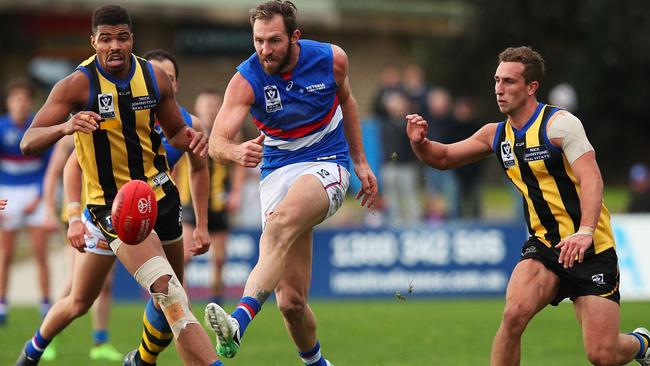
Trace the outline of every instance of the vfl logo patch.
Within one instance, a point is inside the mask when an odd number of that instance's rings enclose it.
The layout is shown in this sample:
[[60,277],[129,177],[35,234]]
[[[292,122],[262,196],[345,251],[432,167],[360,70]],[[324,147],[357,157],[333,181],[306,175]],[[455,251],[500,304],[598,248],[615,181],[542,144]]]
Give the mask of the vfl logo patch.
[[599,273],[601,274],[592,275],[592,282],[598,286],[599,287],[606,285],[606,283],[604,279],[604,275],[603,273]]
[[515,160],[512,147],[509,141],[505,141],[501,143],[500,150],[501,154],[501,158],[506,169],[515,166]]
[[275,85],[268,85],[264,87],[264,91],[266,110],[267,113],[272,113],[277,111],[282,110],[282,104],[280,96],[278,89]]
[[112,93],[107,93],[103,94],[98,94],[98,107],[101,118],[107,119],[111,119],[115,118],[114,99]]
[[524,161],[529,162],[540,160],[545,160],[551,158],[551,155],[546,145],[539,145],[541,146],[532,147],[524,149]]

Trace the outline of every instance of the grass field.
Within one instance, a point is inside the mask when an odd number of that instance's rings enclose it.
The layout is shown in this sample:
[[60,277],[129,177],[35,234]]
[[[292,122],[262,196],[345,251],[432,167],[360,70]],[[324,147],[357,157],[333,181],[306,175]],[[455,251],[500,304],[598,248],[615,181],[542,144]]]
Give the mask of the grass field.
[[[338,366],[423,366],[434,365],[451,366],[488,365],[491,341],[499,323],[503,302],[495,299],[465,300],[431,300],[409,299],[405,301],[392,300],[341,302],[316,302],[311,304],[319,319],[319,335],[324,353]],[[582,346],[580,331],[570,303],[563,303],[557,308],[546,308],[534,319],[524,336],[522,350],[522,366],[574,365],[588,365]],[[301,365],[293,346],[285,332],[279,313],[272,304],[268,304],[255,320],[247,332],[242,350],[235,359],[224,361],[227,366],[261,365],[276,366]],[[27,338],[31,336],[38,325],[37,308],[13,307],[11,311],[8,325],[0,329],[0,365],[13,365],[21,347]],[[61,334],[58,344],[59,356],[56,361],[40,363],[44,365],[115,365],[120,363],[93,363],[88,357],[88,350],[91,344],[89,315],[79,319]],[[120,350],[125,352],[135,347],[139,342],[142,304],[119,304],[114,307],[111,320],[111,342]],[[623,331],[629,331],[643,323],[648,326],[647,310],[650,302],[626,302],[621,305]],[[159,359],[158,366],[169,366],[182,364],[172,345]],[[202,319],[202,304],[196,304],[194,308],[198,318]]]

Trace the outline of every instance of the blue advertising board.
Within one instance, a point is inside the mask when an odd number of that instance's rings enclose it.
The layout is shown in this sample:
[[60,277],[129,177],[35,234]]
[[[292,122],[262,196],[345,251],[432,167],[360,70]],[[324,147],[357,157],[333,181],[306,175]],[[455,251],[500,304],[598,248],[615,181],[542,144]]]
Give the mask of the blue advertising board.
[[[519,259],[521,246],[528,234],[520,224],[493,224],[459,223],[444,226],[391,229],[371,229],[363,228],[341,229],[318,229],[314,231],[313,272],[310,296],[317,298],[359,298],[397,296],[479,296],[502,295],[505,291],[510,274]],[[228,259],[223,271],[224,293],[226,298],[239,299],[247,278],[257,259],[260,230],[236,230],[231,233],[227,246]],[[209,253],[193,259],[186,268],[186,287],[191,298],[200,300],[208,297],[212,279],[212,268]],[[143,298],[147,296],[123,268],[117,268],[115,284],[115,295],[118,300]]]

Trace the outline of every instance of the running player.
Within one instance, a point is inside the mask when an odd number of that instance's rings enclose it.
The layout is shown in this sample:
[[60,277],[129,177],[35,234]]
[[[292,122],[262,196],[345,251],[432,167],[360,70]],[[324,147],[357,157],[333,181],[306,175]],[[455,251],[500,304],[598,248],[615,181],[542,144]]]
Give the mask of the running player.
[[49,158],[49,152],[27,157],[22,155],[19,146],[21,139],[31,124],[34,116],[32,110],[34,103],[34,88],[28,81],[19,80],[9,83],[6,89],[6,102],[8,113],[0,117],[0,197],[11,197],[12,202],[0,215],[0,327],[6,323],[8,314],[7,291],[11,266],[18,234],[24,228],[29,234],[32,251],[37,264],[38,286],[41,295],[40,308],[41,316],[45,315],[50,306],[49,268],[47,258],[49,236],[45,229],[45,208],[41,200],[43,179]]
[[642,365],[650,365],[650,333],[644,328],[638,328],[628,334],[619,334],[619,276],[615,246],[608,209],[602,204],[603,184],[593,149],[579,120],[568,111],[536,101],[536,94],[544,75],[544,61],[541,55],[528,47],[505,49],[499,56],[499,63],[494,76],[496,100],[500,111],[508,117],[504,122],[487,124],[469,138],[453,144],[443,144],[426,139],[428,123],[418,114],[407,115],[407,132],[413,150],[421,161],[437,169],[455,168],[485,158],[494,152],[507,176],[522,194],[526,222],[531,236],[522,247],[521,260],[514,269],[507,288],[505,310],[492,347],[491,364],[495,366],[520,365],[521,335],[534,315],[549,304],[556,305],[565,298],[571,299],[582,330],[584,346],[589,360],[593,365],[623,365],[636,358]]
[[[188,299],[176,273],[165,256],[161,243],[181,241],[180,206],[177,190],[168,174],[169,169],[160,137],[153,128],[154,116],[158,120],[171,145],[205,157],[206,137],[185,125],[178,109],[171,83],[163,70],[132,54],[133,40],[131,18],[122,6],[108,5],[97,8],[93,14],[91,44],[97,53],[80,65],[74,73],[57,83],[21,142],[21,150],[28,155],[39,153],[66,135],[74,134],[75,149],[87,188],[85,198],[91,220],[100,230],[103,238],[125,267],[143,287],[150,292],[156,304],[152,315],[160,325],[167,323],[184,363],[200,365],[221,365],[204,330],[189,309]],[[147,181],[155,191],[158,202],[158,217],[154,231],[139,245],[121,245],[110,222],[111,204],[119,188],[132,179]],[[52,338],[89,307],[88,302],[75,302],[74,296],[69,296],[55,303],[52,310],[53,316],[47,317],[32,339],[26,344],[16,365],[35,365]],[[114,260],[107,258],[102,265],[89,268],[86,260],[80,260],[74,268],[84,273],[92,270],[104,279]],[[73,241],[72,245],[82,249],[84,244]],[[72,117],[62,123],[71,113]]]
[[[339,46],[308,40],[300,40],[301,33],[297,26],[295,5],[289,1],[267,1],[252,9],[250,18],[256,52],[238,67],[238,71],[230,81],[210,139],[210,156],[221,162],[232,162],[247,167],[255,167],[262,161],[260,189],[263,229],[259,247],[259,258],[246,283],[243,297],[231,315],[215,304],[207,304],[206,320],[217,333],[218,354],[231,358],[238,352],[245,330],[273,290],[288,331],[298,349],[299,356],[306,365],[331,365],[322,355],[316,332],[316,319],[307,302],[311,276],[313,227],[335,213],[343,202],[349,182],[350,158],[363,187],[356,198],[363,198],[360,204],[372,206],[377,195],[377,181],[367,162],[363,148],[356,101],[352,95],[348,77],[348,57]],[[238,144],[234,140],[249,112],[261,133],[257,138]]]
[[[92,307],[92,320],[93,328],[92,335],[93,345],[89,355],[91,360],[98,360],[119,361],[124,356],[109,341],[109,332],[108,328],[110,312],[112,305],[112,274],[108,274],[105,280],[96,301]],[[55,144],[45,175],[44,181],[43,198],[48,217],[46,227],[57,231],[60,226],[56,206],[56,190],[59,185],[59,181],[64,172],[64,167],[74,149],[73,136],[66,136]],[[64,200],[64,209],[60,217],[67,226],[66,242],[70,244],[69,237],[83,237],[86,232],[84,225],[80,220],[81,204],[81,193],[74,201]],[[68,296],[71,292],[75,258],[80,254],[70,245],[66,245],[65,252],[69,270],[61,297]],[[42,360],[53,360],[57,358],[57,343],[55,338],[46,349],[42,356]]]

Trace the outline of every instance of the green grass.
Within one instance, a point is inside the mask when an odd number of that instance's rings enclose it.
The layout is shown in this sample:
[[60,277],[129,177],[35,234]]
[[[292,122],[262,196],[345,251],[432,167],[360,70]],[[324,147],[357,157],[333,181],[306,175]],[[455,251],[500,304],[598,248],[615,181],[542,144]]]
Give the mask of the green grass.
[[[423,300],[409,299],[405,301],[392,300],[341,302],[314,302],[312,306],[319,320],[319,334],[324,354],[339,366],[372,366],[487,365],[493,336],[498,326],[503,305],[501,300],[484,299],[478,300]],[[564,303],[557,308],[548,307],[533,320],[524,336],[522,348],[522,366],[568,365],[588,365],[583,351],[580,330],[570,304]],[[269,303],[247,331],[242,350],[235,359],[225,361],[226,366],[263,365],[276,366],[301,365],[291,342],[286,334],[279,312]],[[10,314],[10,322],[0,330],[0,365],[12,365],[26,339],[32,336],[38,324],[37,309],[30,307],[13,307]],[[53,362],[42,362],[41,365],[116,365],[116,363],[92,363],[87,356],[90,345],[90,318],[86,316],[79,319],[61,334],[58,344],[59,358]],[[111,320],[111,342],[120,350],[125,352],[134,348],[139,343],[142,304],[119,304],[114,307]],[[621,330],[628,331],[647,321],[648,302],[627,302],[622,304]],[[171,346],[159,359],[158,365],[167,366],[183,364]],[[202,319],[200,303],[194,306],[198,318]]]

